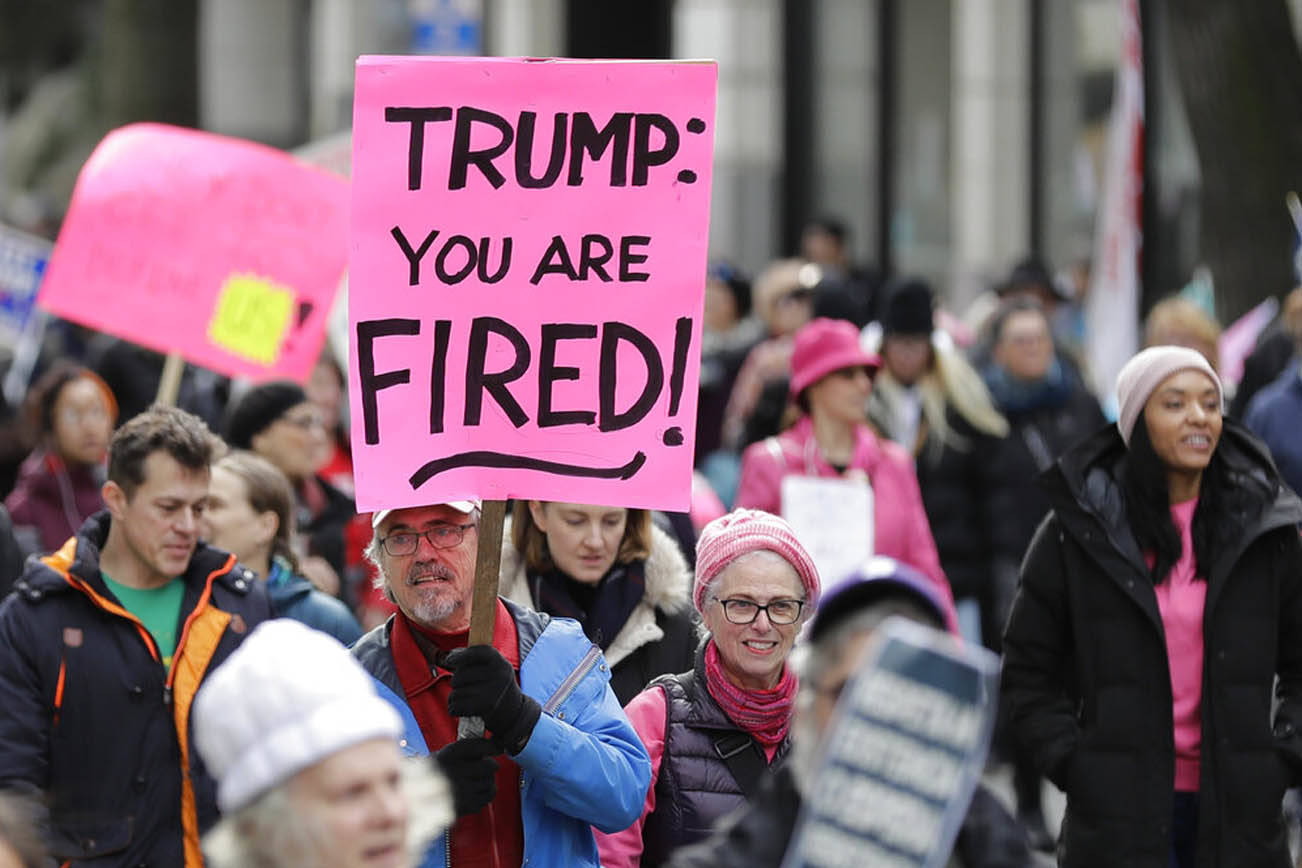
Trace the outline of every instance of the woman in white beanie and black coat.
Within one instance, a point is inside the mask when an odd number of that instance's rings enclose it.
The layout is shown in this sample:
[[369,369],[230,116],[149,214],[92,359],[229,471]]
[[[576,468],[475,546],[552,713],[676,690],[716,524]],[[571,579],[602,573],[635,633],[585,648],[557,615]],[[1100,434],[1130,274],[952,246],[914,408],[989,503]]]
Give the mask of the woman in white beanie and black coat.
[[1004,640],[1003,695],[1017,737],[1068,799],[1058,850],[1059,865],[1203,868],[1282,868],[1290,864],[1281,815],[1281,797],[1302,769],[1302,503],[1282,484],[1266,449],[1239,425],[1223,417],[1219,378],[1199,353],[1183,348],[1155,346],[1133,357],[1118,376],[1119,421],[1065,454],[1043,478],[1053,507],[1029,547]]

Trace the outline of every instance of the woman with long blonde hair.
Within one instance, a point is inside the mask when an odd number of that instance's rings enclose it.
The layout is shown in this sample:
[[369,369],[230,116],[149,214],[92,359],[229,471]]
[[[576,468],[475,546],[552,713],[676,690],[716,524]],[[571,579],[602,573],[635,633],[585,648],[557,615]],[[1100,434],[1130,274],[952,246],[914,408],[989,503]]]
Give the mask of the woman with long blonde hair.
[[996,408],[980,375],[956,349],[947,334],[934,328],[934,297],[931,287],[919,279],[906,279],[888,287],[881,324],[880,345],[881,367],[868,400],[869,421],[879,432],[912,452],[922,498],[943,569],[953,590],[964,631],[973,640],[998,633],[994,596],[1000,574],[1013,578],[1024,546],[1000,519],[1016,496],[1003,457],[1009,425]]

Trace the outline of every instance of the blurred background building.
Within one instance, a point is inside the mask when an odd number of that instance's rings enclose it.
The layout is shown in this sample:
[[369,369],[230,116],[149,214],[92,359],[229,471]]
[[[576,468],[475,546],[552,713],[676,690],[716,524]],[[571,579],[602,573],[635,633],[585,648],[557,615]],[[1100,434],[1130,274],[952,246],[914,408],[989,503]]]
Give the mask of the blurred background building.
[[[306,146],[321,162],[346,168],[354,58],[363,52],[716,59],[720,72],[711,249],[753,271],[775,255],[796,251],[804,222],[825,213],[845,220],[853,257],[889,273],[919,273],[943,288],[956,308],[1028,253],[1063,269],[1088,257],[1119,41],[1117,0],[643,0],[634,4],[592,0],[17,0],[0,0],[0,220],[48,234],[56,226],[81,163],[105,130],[141,118],[187,124],[292,149]],[[1278,81],[1259,95],[1260,112],[1279,116],[1278,157],[1245,150],[1245,167],[1265,174],[1255,195],[1277,199],[1275,237],[1287,246],[1290,230],[1277,175],[1302,167],[1302,83],[1295,36],[1302,0],[1233,4],[1201,0],[1170,19],[1169,0],[1141,2],[1147,64],[1144,295],[1150,300],[1182,287],[1209,254],[1208,186],[1204,181],[1217,125],[1191,121],[1185,108],[1194,89],[1200,122],[1219,97],[1210,69],[1199,75],[1200,42],[1227,43],[1226,27],[1238,27],[1261,62],[1235,83],[1241,95]],[[1212,256],[1214,276],[1237,285],[1217,298],[1227,319],[1266,295],[1288,290],[1287,266],[1265,271]],[[1239,22],[1199,23],[1197,7],[1220,8]],[[1215,215],[1239,226],[1234,209],[1217,204]],[[1239,120],[1235,134],[1247,138],[1251,124]],[[1291,154],[1292,168],[1268,165]]]

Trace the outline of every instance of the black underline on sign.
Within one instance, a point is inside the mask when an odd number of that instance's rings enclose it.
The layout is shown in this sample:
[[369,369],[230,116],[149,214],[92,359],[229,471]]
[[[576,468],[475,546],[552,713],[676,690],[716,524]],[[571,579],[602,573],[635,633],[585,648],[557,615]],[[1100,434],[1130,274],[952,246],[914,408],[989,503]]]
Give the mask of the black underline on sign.
[[646,454],[639,450],[625,465],[614,467],[589,467],[490,451],[471,451],[429,461],[410,476],[409,481],[414,491],[438,473],[457,468],[471,466],[530,470],[572,477],[616,479],[626,480],[632,478],[646,462]]

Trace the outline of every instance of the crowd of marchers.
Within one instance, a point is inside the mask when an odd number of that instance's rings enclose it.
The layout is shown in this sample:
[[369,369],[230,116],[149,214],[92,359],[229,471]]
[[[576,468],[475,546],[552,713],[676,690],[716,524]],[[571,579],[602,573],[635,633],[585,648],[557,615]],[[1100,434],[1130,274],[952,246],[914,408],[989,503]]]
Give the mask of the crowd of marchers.
[[[1082,358],[1084,281],[1024,261],[958,317],[923,279],[883,280],[847,260],[841,226],[822,220],[807,230],[802,259],[775,261],[752,281],[725,263],[708,273],[691,510],[681,513],[557,501],[514,501],[503,528],[492,642],[468,643],[484,504],[470,499],[358,514],[353,504],[344,371],[327,352],[308,382],[232,383],[190,367],[176,406],[150,405],[160,360],[120,342],[57,326],[61,342],[0,432],[0,843],[0,866],[648,866],[781,865],[794,843],[804,801],[818,779],[839,696],[860,670],[882,622],[902,617],[1002,655],[999,715],[988,767],[1012,769],[1012,799],[978,785],[953,845],[951,865],[1028,866],[1049,849],[1063,866],[1289,866],[1287,790],[1302,781],[1302,463],[1293,421],[1302,416],[1302,290],[1291,295],[1234,384],[1221,377],[1216,321],[1183,298],[1161,302],[1145,320],[1145,347],[1126,362],[1114,384],[1097,384]],[[841,575],[821,574],[785,503],[793,476],[869,488],[871,509],[840,526],[848,544],[865,535],[877,557]],[[1048,822],[1041,803],[1045,781],[1067,794],[1062,823]]]

